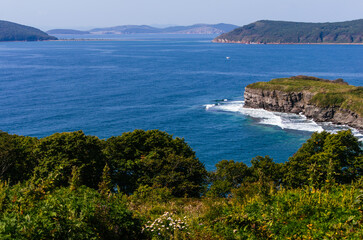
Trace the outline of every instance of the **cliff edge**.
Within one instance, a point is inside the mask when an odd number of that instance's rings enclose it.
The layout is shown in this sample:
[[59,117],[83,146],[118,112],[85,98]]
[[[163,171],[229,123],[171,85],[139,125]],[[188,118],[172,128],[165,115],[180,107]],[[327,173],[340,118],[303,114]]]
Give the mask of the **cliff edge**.
[[297,76],[288,78],[274,79],[269,82],[259,82],[248,85],[245,89],[244,97],[245,101],[244,107],[249,108],[260,108],[271,111],[294,113],[302,113],[308,118],[312,119],[317,122],[332,122],[336,124],[344,124],[358,129],[363,130],[363,87],[358,87],[349,85],[341,79],[332,81],[313,77],[303,76]]

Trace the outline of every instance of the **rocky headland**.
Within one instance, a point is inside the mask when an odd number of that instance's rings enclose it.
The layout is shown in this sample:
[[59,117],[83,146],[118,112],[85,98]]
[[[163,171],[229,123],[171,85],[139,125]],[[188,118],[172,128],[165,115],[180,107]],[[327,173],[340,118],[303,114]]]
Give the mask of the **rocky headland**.
[[249,108],[261,108],[270,111],[293,113],[297,114],[301,113],[308,118],[318,122],[330,122],[341,125],[347,125],[363,131],[363,87],[352,86],[340,79],[332,81],[313,77],[301,76],[286,78],[274,79],[269,82],[259,82],[248,85],[245,89],[244,97],[245,101],[244,107]]
[[261,44],[363,44],[363,19],[358,20],[330,23],[312,23],[296,22],[263,20],[252,23],[223,34],[215,38],[212,42],[225,43]]

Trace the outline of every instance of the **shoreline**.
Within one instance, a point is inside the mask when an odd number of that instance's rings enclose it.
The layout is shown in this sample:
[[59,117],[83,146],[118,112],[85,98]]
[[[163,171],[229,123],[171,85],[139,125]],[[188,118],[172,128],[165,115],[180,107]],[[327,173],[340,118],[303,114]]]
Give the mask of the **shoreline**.
[[225,43],[236,44],[253,45],[363,45],[363,41],[362,43],[330,43],[326,42],[318,43],[253,43],[255,42],[251,43],[238,41],[219,41],[213,40],[210,42],[217,43],[221,43],[221,44]]

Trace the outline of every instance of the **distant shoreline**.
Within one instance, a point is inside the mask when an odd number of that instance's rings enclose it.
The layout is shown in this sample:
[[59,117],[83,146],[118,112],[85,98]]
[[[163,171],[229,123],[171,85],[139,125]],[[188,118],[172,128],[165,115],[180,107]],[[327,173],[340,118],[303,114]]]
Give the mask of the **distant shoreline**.
[[363,45],[363,43],[323,43],[325,42],[321,43],[247,43],[236,41],[226,41],[224,42],[212,40],[213,43],[218,43],[223,44],[227,43],[232,44],[236,44],[253,45]]
[[[233,44],[254,45],[363,45],[363,43],[244,43],[232,41],[230,42],[223,42],[211,41],[212,43],[225,44]],[[117,38],[113,39],[102,39],[104,38],[99,39],[95,39],[89,38],[91,39],[65,39],[51,40],[31,41],[0,41],[0,43],[11,42],[63,42],[79,42],[86,41],[84,42],[91,41],[145,41],[146,39],[121,39]],[[155,41],[157,40],[151,39],[147,39],[149,41]]]

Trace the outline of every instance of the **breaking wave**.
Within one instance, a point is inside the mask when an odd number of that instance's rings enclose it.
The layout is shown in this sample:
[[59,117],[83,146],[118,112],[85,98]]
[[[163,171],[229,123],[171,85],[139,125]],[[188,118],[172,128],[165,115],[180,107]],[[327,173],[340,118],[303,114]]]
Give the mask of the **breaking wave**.
[[302,114],[295,114],[289,113],[273,112],[267,111],[263,109],[245,108],[243,106],[245,101],[230,101],[226,99],[221,100],[217,100],[215,104],[209,104],[203,105],[207,111],[224,112],[228,112],[235,113],[243,115],[248,116],[256,120],[258,124],[271,125],[280,127],[282,129],[296,130],[301,131],[316,132],[320,132],[325,130],[331,132],[337,132],[343,130],[351,129],[354,135],[359,138],[360,141],[363,141],[363,134],[357,130],[343,125],[337,125],[330,123],[317,123],[312,120],[308,119]]

